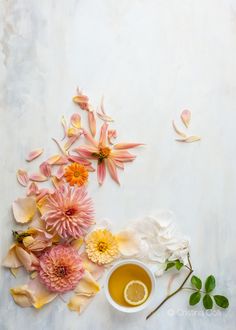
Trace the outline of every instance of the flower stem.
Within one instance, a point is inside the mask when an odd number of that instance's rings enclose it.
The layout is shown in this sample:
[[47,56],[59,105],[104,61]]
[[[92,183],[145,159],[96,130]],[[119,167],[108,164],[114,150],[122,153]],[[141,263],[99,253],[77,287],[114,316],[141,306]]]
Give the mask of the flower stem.
[[183,289],[184,284],[185,284],[193,272],[193,271],[189,255],[188,254],[189,271],[186,277],[182,283],[179,287],[178,289],[177,289],[172,293],[167,296],[166,297],[153,311],[149,314],[148,315],[146,318],[147,321],[162,305],[168,300]]

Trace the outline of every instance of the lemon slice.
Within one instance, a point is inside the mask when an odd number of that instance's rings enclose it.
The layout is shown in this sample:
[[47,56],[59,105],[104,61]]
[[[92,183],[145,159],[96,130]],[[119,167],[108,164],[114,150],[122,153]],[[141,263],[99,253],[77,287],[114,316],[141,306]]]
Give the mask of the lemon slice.
[[133,306],[136,306],[141,304],[145,302],[145,301],[148,297],[148,290],[145,284],[142,282],[138,280],[132,280],[134,281],[130,281],[126,286],[124,290],[124,298],[127,303]]

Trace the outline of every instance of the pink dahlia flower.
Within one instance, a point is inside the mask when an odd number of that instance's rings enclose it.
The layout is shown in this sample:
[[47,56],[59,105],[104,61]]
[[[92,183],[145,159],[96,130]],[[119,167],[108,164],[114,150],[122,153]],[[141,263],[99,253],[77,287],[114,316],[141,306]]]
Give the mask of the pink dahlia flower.
[[62,245],[58,245],[51,248],[43,254],[41,256],[39,260],[39,268],[38,272],[40,280],[47,288],[49,290],[53,292],[63,293],[74,289],[83,275],[84,271],[81,259],[77,251],[73,247],[69,246]]
[[53,194],[49,194],[41,210],[42,216],[42,220],[44,220],[46,224],[46,229],[50,232],[55,233],[65,239],[70,238],[78,238],[84,235],[86,231],[93,223],[94,210],[92,204],[92,200],[87,195],[87,193],[84,187],[78,188],[75,187],[71,188],[67,186],[63,186],[61,189],[57,189]]

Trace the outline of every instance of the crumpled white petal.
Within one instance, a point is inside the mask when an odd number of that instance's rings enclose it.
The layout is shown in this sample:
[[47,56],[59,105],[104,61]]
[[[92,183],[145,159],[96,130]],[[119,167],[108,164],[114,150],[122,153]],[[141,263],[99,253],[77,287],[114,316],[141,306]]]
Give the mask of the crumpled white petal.
[[37,208],[35,199],[32,197],[27,197],[23,198],[19,198],[13,202],[12,207],[15,220],[19,223],[26,223],[32,220],[36,212]]

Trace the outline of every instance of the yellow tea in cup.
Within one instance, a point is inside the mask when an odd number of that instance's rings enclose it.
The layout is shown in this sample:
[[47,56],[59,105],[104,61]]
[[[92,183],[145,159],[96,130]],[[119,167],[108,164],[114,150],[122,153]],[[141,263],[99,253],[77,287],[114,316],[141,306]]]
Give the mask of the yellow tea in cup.
[[150,277],[147,272],[143,268],[136,264],[124,264],[115,269],[110,276],[108,284],[108,288],[110,295],[115,302],[120,305],[126,307],[135,307],[126,302],[124,295],[124,291],[128,283],[132,281],[139,281],[143,283],[147,287],[148,293],[147,300],[152,290],[152,283]]

